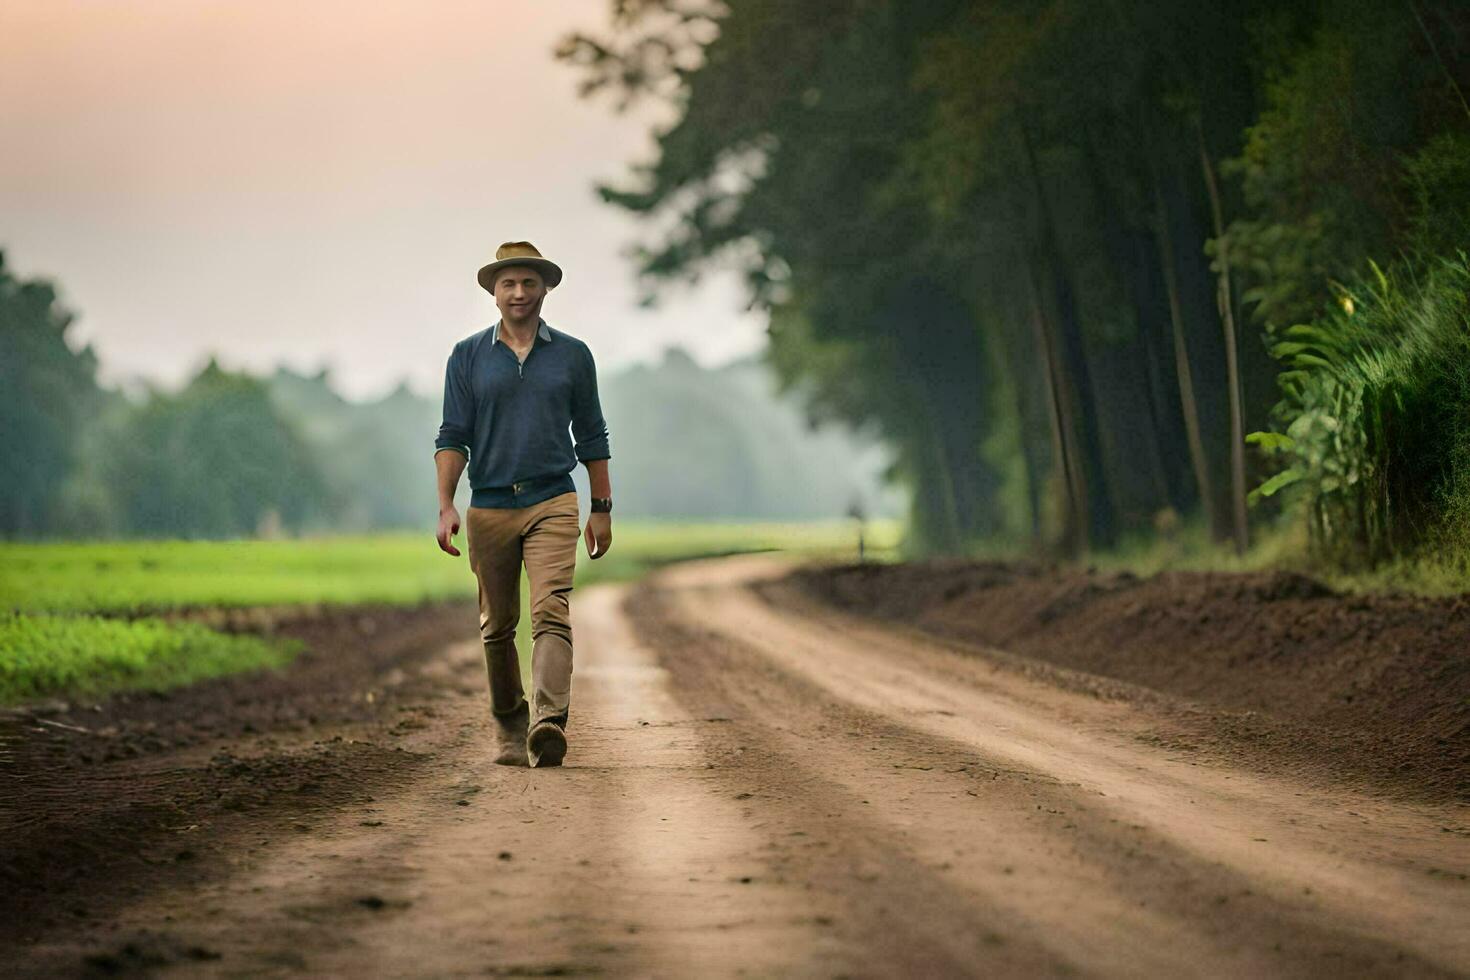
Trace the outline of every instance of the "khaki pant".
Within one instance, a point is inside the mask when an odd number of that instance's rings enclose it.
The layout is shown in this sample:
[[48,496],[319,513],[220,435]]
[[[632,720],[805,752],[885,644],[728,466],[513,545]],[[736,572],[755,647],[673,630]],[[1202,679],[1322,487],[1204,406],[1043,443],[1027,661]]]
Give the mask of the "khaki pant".
[[524,562],[530,582],[532,635],[532,693],[529,724],[554,716],[565,725],[570,699],[572,664],[572,637],[569,608],[580,529],[577,492],[569,491],[525,508],[468,508],[466,522],[469,561],[478,581],[481,636],[484,647],[492,710],[501,719],[508,719],[519,710],[525,698],[514,634],[520,618],[520,568]]

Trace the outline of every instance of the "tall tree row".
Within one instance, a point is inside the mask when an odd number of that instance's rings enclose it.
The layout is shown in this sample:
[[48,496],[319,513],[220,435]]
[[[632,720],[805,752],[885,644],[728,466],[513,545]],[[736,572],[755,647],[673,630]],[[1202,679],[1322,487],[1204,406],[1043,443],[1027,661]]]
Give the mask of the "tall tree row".
[[813,413],[877,424],[897,449],[899,474],[913,489],[913,529],[928,549],[961,549],[979,537],[1016,536],[1075,554],[1190,514],[1242,550],[1250,539],[1247,499],[1274,466],[1247,445],[1247,433],[1272,426],[1282,364],[1267,352],[1277,330],[1332,310],[1333,284],[1367,272],[1366,259],[1403,253],[1412,231],[1430,252],[1450,242],[1429,208],[1470,199],[1446,147],[1416,169],[1411,154],[1464,136],[1466,120],[1448,112],[1462,91],[1470,36],[1462,7],[1449,2],[1153,3],[1142,0],[940,0],[922,5],[879,0],[834,4],[812,0],[617,0],[610,37],[569,36],[557,53],[581,72],[585,93],[613,92],[620,106],[646,96],[671,102],[677,121],[657,135],[657,157],[601,191],[605,199],[672,230],[642,253],[640,271],[654,282],[716,266],[737,268],[771,318],[771,360],[785,377],[813,389]]

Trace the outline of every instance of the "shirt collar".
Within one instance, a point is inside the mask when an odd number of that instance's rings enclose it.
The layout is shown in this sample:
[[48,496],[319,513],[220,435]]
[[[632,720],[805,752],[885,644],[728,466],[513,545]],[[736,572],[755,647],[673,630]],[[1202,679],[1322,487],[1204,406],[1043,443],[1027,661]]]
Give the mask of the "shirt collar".
[[[544,319],[538,318],[539,325],[537,333],[540,338],[545,341],[552,341],[552,336],[549,327]],[[498,339],[499,328],[501,321],[498,319],[491,329],[491,339],[492,347]]]

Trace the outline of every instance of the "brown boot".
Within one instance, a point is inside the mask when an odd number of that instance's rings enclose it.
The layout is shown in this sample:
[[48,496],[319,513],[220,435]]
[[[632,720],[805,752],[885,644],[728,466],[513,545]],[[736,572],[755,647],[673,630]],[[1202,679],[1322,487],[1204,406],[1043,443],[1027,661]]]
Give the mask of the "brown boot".
[[492,711],[493,722],[492,726],[497,754],[494,761],[499,765],[525,766],[529,764],[527,749],[527,734],[529,719],[529,705],[523,700],[520,705],[510,713],[503,715]]
[[561,765],[567,750],[567,743],[563,717],[553,716],[541,720],[531,728],[526,740],[526,750],[530,766],[535,767],[552,767]]

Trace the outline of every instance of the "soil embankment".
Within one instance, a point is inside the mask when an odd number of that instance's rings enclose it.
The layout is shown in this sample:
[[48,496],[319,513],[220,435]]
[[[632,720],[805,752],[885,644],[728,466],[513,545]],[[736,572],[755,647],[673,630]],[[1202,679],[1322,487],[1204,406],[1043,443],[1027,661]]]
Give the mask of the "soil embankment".
[[1172,737],[1164,727],[1158,736],[1183,745],[1202,742],[1233,756],[1245,751],[1265,768],[1327,774],[1427,800],[1470,800],[1470,594],[1441,600],[1404,595],[1340,595],[1316,580],[1292,573],[1166,573],[1148,578],[1011,563],[940,560],[893,565],[857,564],[802,569],[790,581],[805,593],[841,610],[948,640],[1029,658],[1019,666],[1051,665],[1085,674],[1071,681],[1100,689],[1094,678],[1114,679],[1191,702],[1170,707],[1181,728]]

